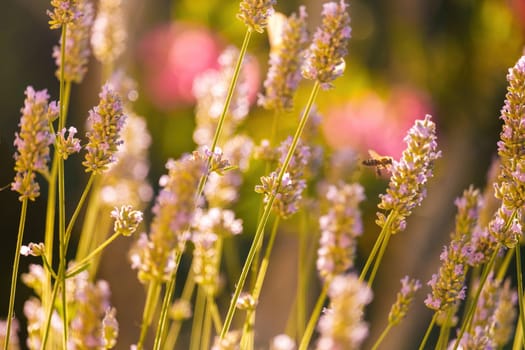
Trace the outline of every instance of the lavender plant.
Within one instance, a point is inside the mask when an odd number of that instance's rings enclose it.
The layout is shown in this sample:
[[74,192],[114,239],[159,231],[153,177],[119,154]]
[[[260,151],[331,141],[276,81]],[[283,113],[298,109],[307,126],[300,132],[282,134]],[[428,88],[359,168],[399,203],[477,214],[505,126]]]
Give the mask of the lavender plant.
[[[35,293],[23,304],[27,323],[26,346],[31,349],[108,349],[120,346],[118,311],[112,304],[109,283],[96,277],[101,254],[116,238],[137,235],[127,256],[147,294],[145,300],[132,300],[144,307],[133,350],[149,348],[147,334],[154,331],[153,349],[171,349],[183,346],[179,337],[184,322],[191,320],[188,349],[253,349],[262,347],[257,338],[262,293],[271,267],[282,263],[274,257],[274,244],[283,229],[300,232],[297,291],[287,327],[268,344],[269,349],[360,349],[367,340],[370,327],[366,307],[373,299],[373,283],[391,237],[407,229],[407,219],[427,197],[426,189],[441,153],[437,145],[437,127],[430,114],[415,122],[404,137],[406,148],[399,159],[389,159],[389,181],[385,193],[380,195],[376,222],[381,230],[369,256],[360,256],[359,243],[366,231],[360,207],[365,207],[365,190],[354,171],[351,182],[335,164],[323,173],[320,166],[330,157],[337,159],[316,142],[315,130],[321,119],[313,106],[320,91],[335,88],[335,80],[344,73],[347,44],[352,32],[346,1],[323,3],[320,25],[309,39],[305,6],[288,17],[274,11],[275,0],[241,1],[237,17],[247,28],[241,48],[228,47],[219,58],[218,70],[204,72],[194,83],[196,127],[192,135],[197,148],[166,162],[167,173],[161,176],[149,219],[142,213],[154,196],[148,181],[148,147],[154,139],[147,131],[147,121],[134,112],[139,89],[120,66],[128,36],[122,0],[100,0],[97,6],[87,0],[51,0],[52,10],[48,10],[50,29],[61,29],[59,44],[53,50],[59,84],[59,103],[51,102],[47,90],[26,89],[19,130],[15,135],[15,176],[10,188],[19,194],[21,213],[13,266],[7,321],[0,323],[0,342],[5,350],[20,348],[14,311],[18,277]],[[525,197],[525,122],[525,55],[508,71],[509,88],[501,115],[503,126],[498,145],[498,176],[487,181],[494,190],[483,193],[471,186],[455,202],[457,212],[454,230],[440,257],[441,265],[428,283],[430,290],[424,303],[434,315],[419,347],[425,348],[434,325],[441,327],[435,348],[503,348],[512,338],[516,349],[524,345],[525,326],[520,248]],[[259,142],[242,126],[250,112],[250,93],[246,65],[251,34],[264,32],[267,27],[270,33],[269,69],[257,105],[274,112],[271,127]],[[94,57],[102,64],[102,85],[98,104],[87,113],[85,137],[78,134],[85,126],[66,126],[73,83],[81,84],[87,73],[91,45]],[[386,342],[388,334],[405,318],[422,283],[405,276],[387,318],[386,328],[372,344],[374,350]],[[47,182],[47,205],[43,242],[23,243],[28,204],[40,198],[40,180]],[[259,171],[250,167],[259,160],[267,166],[253,192],[260,194],[261,208],[253,234],[235,211],[246,203],[245,183]],[[302,78],[314,81],[293,134],[280,142],[280,119],[295,111],[294,100]],[[64,162],[81,163],[89,177],[75,206],[70,208],[65,184],[72,175]],[[321,279],[314,309],[309,310],[305,290],[314,269]],[[31,264],[28,272],[19,276],[20,257],[41,259],[41,264]],[[513,255],[516,261],[516,293],[507,275]],[[246,257],[236,254],[241,238],[251,245]],[[78,241],[72,238],[75,226],[81,233]],[[188,272],[181,268],[188,261]],[[77,256],[69,261],[73,249]],[[182,280],[183,288],[174,288]]]

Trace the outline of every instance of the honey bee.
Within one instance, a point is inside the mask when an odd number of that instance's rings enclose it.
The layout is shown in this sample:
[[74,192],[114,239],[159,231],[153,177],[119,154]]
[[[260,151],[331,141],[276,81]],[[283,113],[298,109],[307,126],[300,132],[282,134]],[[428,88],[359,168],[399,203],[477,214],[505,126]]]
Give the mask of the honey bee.
[[376,173],[379,178],[382,174],[380,171],[385,170],[389,172],[391,171],[392,164],[393,162],[393,158],[389,156],[383,156],[379,155],[376,151],[370,150],[368,152],[371,158],[366,159],[362,161],[362,165],[374,167],[376,168]]

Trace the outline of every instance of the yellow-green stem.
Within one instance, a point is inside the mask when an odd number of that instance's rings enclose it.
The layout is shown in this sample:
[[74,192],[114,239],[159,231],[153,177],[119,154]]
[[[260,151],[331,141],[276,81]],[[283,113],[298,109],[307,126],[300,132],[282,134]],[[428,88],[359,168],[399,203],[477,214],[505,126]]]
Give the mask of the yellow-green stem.
[[207,303],[209,310],[209,312],[211,315],[216,333],[219,333],[222,328],[222,322],[218,308],[216,303],[212,295],[209,294],[207,297]]
[[209,343],[210,343],[211,334],[212,330],[212,319],[211,314],[209,310],[209,305],[208,301],[211,298],[207,297],[205,303],[205,309],[203,323],[201,339],[200,349],[210,349]]
[[325,283],[321,292],[318,298],[315,306],[313,310],[302,338],[298,350],[305,350],[307,349],[311,339],[320,315],[327,296],[329,285],[328,283]]
[[368,280],[368,285],[371,289],[378,269],[380,265],[385,252],[388,245],[389,240],[391,236],[391,231],[387,230],[385,237],[383,240],[382,244],[377,257],[375,260],[373,269]]
[[[48,183],[48,191],[46,211],[45,233],[44,235],[45,257],[52,267],[53,259],[54,231],[55,221],[57,186],[58,160],[60,156],[55,152],[53,158],[50,176]],[[42,306],[44,310],[47,309],[47,304],[50,298],[52,287],[50,269],[45,271],[46,275],[42,290]]]
[[498,269],[498,272],[495,280],[502,281],[506,274],[511,261],[513,257],[515,252],[509,249],[506,253],[504,258]]
[[[59,249],[60,265],[67,266],[67,247],[65,231],[65,184],[64,161],[61,157],[58,162],[58,196],[59,218]],[[65,268],[59,269],[59,281],[62,286],[61,291],[62,312],[63,328],[63,334],[62,339],[64,348],[67,348],[68,328],[68,322],[66,293],[65,272]]]
[[518,320],[518,325],[517,325],[513,343],[512,350],[521,350],[523,349],[522,345],[524,340],[523,334],[524,335],[521,324],[522,322],[520,317]]
[[[42,350],[46,349],[47,343],[49,337],[51,320],[53,312],[54,306],[54,299],[55,301],[58,293],[58,289],[60,284],[58,280],[56,280],[52,290],[50,302],[48,305],[45,323],[43,329],[43,333],[41,345],[40,350]],[[59,269],[63,268],[63,264],[60,264]],[[60,274],[60,270],[58,274]]]
[[307,222],[308,220],[306,211],[301,211],[300,214],[301,223],[299,240],[298,259],[297,266],[298,272],[296,298],[296,334],[299,339],[302,337],[304,331],[306,314],[305,312],[306,304],[306,291],[308,271],[307,267],[309,267],[306,251],[308,233],[307,232]]
[[146,337],[148,329],[151,323],[153,316],[157,303],[161,288],[161,284],[158,280],[153,280],[149,282],[146,300],[143,312],[141,330],[139,338],[137,345],[137,350],[143,350]]
[[271,254],[277,233],[280,220],[280,216],[277,216],[274,221],[267,246],[265,252],[265,254],[261,263],[256,282],[253,291],[252,295],[255,301],[257,302],[259,298],[263,283],[264,283],[265,276],[268,269]]
[[466,312],[466,315],[463,322],[459,332],[458,333],[456,341],[454,345],[453,350],[457,350],[461,339],[466,331],[470,328],[471,323],[477,303],[481,294],[481,292],[489,274],[492,270],[495,264],[496,259],[501,245],[498,244],[493,253],[489,261],[483,270],[475,296]]
[[[175,345],[182,325],[182,321],[177,320],[172,323],[169,332],[164,345],[166,349],[171,349],[175,348]],[[195,281],[193,276],[194,272],[191,266],[183,289],[182,294],[180,300],[190,302],[194,289],[195,285]]]
[[[116,232],[105,241],[101,244],[84,258],[80,261],[76,263],[76,266],[80,268],[89,263],[90,260],[94,257],[99,254],[110,244],[117,238],[120,236],[120,232]],[[77,273],[76,268],[74,268],[66,272],[69,275],[73,275]]]
[[387,219],[374,245],[372,250],[369,255],[359,277],[359,282],[363,282],[369,269],[376,256],[378,251],[382,246],[383,242],[389,229],[390,224],[395,214],[392,210],[387,218]]
[[206,300],[206,296],[202,286],[198,286],[193,320],[191,332],[190,345],[189,350],[197,350],[201,349],[200,342],[202,338],[203,326],[205,310]]
[[88,194],[92,186],[95,176],[94,172],[90,176],[77,205],[73,214],[68,224],[65,234],[65,244],[67,250],[71,236],[72,230],[80,212],[84,204]]
[[249,28],[246,32],[233,73],[232,79],[229,86],[226,98],[223,109],[219,118],[210,149],[211,153],[207,161],[207,168],[208,170],[205,175],[200,180],[197,191],[197,199],[201,195],[208,177],[208,172],[209,171],[213,155],[217,146],[222,130],[225,119],[228,112],[229,108],[234,92],[241,70],[243,60],[246,54],[249,42],[251,37],[252,32]]
[[169,282],[168,282],[164,296],[161,308],[161,314],[160,314],[155,337],[153,350],[157,350],[161,349],[165,333],[166,326],[167,322],[167,317],[172,294],[173,296],[176,281],[175,276],[175,270],[174,270]]
[[94,229],[97,224],[100,205],[100,187],[101,177],[96,177],[92,185],[91,196],[90,194],[83,221],[79,244],[77,250],[76,259],[77,261],[84,258],[100,241],[93,243],[98,240],[93,238],[93,232],[98,230]]
[[16,293],[16,289],[19,266],[20,256],[20,250],[22,245],[25,225],[27,212],[28,199],[24,198],[22,201],[21,210],[17,240],[12,272],[10,294],[8,314],[4,346],[5,350],[9,349],[9,341],[14,313],[14,305]]
[[373,345],[371,349],[372,350],[376,350],[382,342],[393,326],[390,322],[385,328],[376,341]]
[[271,212],[276,193],[279,189],[283,177],[294,153],[307,121],[312,106],[319,91],[320,83],[316,81],[314,85],[306,106],[286,157],[279,172],[276,184],[276,189],[270,194],[264,210],[263,215],[259,221],[255,235],[245,263],[242,270],[235,290],[230,302],[229,308],[225,319],[223,328],[220,334],[222,340],[229,330],[235,311],[235,307],[239,296],[244,286],[249,271],[257,250],[262,241],[265,226]]
[[450,322],[454,315],[456,308],[457,307],[452,306],[447,310],[446,315],[446,320],[442,325],[441,324],[439,337],[436,345],[436,349],[438,350],[442,349],[446,349],[448,342],[450,330]]
[[[515,246],[516,262],[517,286],[518,291],[519,309],[519,317],[522,329],[522,333],[525,334],[525,313],[523,296],[523,279],[521,261],[521,254],[520,250],[521,248],[519,242]],[[525,341],[523,341],[523,345],[525,349]]]
[[423,339],[420,344],[419,349],[420,350],[424,350],[429,337],[432,330],[436,322],[437,318],[437,310],[434,314],[425,334]]

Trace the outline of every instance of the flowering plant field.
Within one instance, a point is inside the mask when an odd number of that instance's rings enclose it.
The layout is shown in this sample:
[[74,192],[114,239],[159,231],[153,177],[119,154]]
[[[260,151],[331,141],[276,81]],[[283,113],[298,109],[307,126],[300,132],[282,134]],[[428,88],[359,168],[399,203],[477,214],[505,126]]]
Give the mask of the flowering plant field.
[[[149,183],[150,147],[158,135],[148,132],[148,119],[137,114],[140,88],[120,60],[126,50],[127,34],[123,1],[51,0],[47,13],[49,28],[57,32],[58,44],[52,48],[58,96],[45,89],[27,86],[14,143],[14,168],[9,189],[17,193],[20,211],[9,285],[1,285],[9,294],[0,340],[5,349],[150,349],[361,349],[390,349],[400,346],[423,349],[522,349],[525,345],[525,319],[521,252],[525,205],[525,56],[518,57],[508,70],[506,94],[501,104],[499,140],[493,145],[497,152],[484,187],[467,186],[449,205],[456,216],[434,271],[408,276],[415,268],[402,274],[395,290],[381,290],[381,271],[394,271],[387,258],[389,248],[398,237],[410,234],[411,218],[438,194],[429,190],[446,152],[439,141],[439,118],[433,117],[425,98],[413,97],[412,103],[421,114],[413,119],[396,116],[397,128],[388,127],[391,121],[381,99],[370,92],[360,105],[342,108],[359,114],[340,135],[345,112],[338,111],[330,123],[316,102],[338,90],[338,83],[348,71],[348,48],[352,46],[351,5],[344,0],[323,3],[317,26],[310,25],[306,6],[300,6],[288,16],[279,12],[275,0],[242,0],[235,18],[245,25],[242,43],[221,48],[212,35],[192,26],[169,27],[177,32],[174,40],[197,40],[207,52],[194,52],[172,72],[151,57],[162,55],[166,38],[155,38],[142,46],[145,89],[160,110],[182,103],[193,104],[192,147],[178,157],[163,159],[166,168],[154,187]],[[79,124],[72,126],[72,92],[85,81],[87,74],[99,74],[98,101],[84,113]],[[133,283],[117,276],[123,271],[103,272],[104,259],[133,273],[139,292],[127,297],[127,308],[137,307],[141,310],[128,329],[118,317],[126,311],[114,305],[112,294],[129,289]],[[259,68],[249,49],[254,36],[268,32],[268,68],[260,91],[255,73]],[[405,345],[393,345],[392,337],[417,303],[426,306],[423,315]],[[45,215],[38,219],[40,238],[30,243],[25,236],[29,210],[37,202],[45,202]],[[253,112],[265,115],[256,132],[245,126]],[[406,89],[384,104],[400,111]],[[387,299],[389,305],[378,317],[370,318],[372,306]],[[365,195],[370,182],[381,187],[379,197]],[[20,284],[31,289],[31,297],[20,301]],[[264,323],[274,324],[275,334],[263,338]],[[376,141],[383,155],[362,150]],[[424,217],[433,226],[446,231],[437,217]],[[101,70],[92,72],[88,64],[93,55]],[[78,196],[72,195],[70,182],[81,183]],[[165,89],[171,78],[181,83],[173,90]],[[293,232],[293,245],[279,240]],[[126,248],[109,250],[121,241],[128,241]],[[131,345],[120,341],[123,334],[134,339]],[[22,260],[31,261],[27,272],[20,268]],[[372,211],[374,224],[367,224],[367,209]],[[414,254],[417,246],[403,248],[406,255]],[[265,290],[270,292],[269,302],[262,302]],[[23,302],[23,314],[14,311]],[[187,136],[173,133],[173,139]],[[372,332],[375,322],[382,325]]]

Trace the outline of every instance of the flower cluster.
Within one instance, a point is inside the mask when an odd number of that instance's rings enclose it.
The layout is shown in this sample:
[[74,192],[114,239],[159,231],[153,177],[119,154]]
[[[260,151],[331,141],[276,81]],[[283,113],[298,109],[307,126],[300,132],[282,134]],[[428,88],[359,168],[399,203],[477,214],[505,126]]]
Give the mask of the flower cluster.
[[317,262],[317,268],[322,278],[329,281],[335,276],[343,273],[353,266],[355,254],[357,237],[361,235],[363,230],[361,216],[358,206],[360,202],[364,200],[364,190],[362,186],[358,184],[348,184],[342,183],[337,186],[331,185],[328,189],[326,195],[328,211],[325,215],[321,216],[319,220],[321,231]]
[[467,267],[465,263],[465,257],[462,251],[461,246],[453,242],[447,247],[445,247],[440,257],[442,264],[439,270],[438,274],[434,274],[428,284],[432,289],[432,293],[428,295],[425,301],[426,306],[434,310],[445,311],[456,304],[459,300],[463,300],[466,296],[464,283],[466,276],[466,271]]
[[306,79],[315,80],[321,83],[323,88],[327,89],[331,87],[331,82],[343,74],[345,65],[344,58],[347,53],[347,41],[351,38],[350,17],[346,9],[349,6],[342,0],[338,3],[334,2],[329,2],[324,4],[322,14],[323,17],[321,25],[314,34],[313,41],[308,50],[305,63],[302,70],[302,74]]
[[182,252],[189,235],[187,231],[192,223],[197,202],[196,193],[199,182],[206,171],[205,157],[194,154],[184,156],[178,160],[169,160],[166,165],[169,173],[161,177],[160,182],[162,188],[156,199],[156,202],[152,210],[154,215],[151,225],[149,239],[145,234],[141,236],[130,252],[132,267],[139,270],[139,277],[141,281],[152,279],[163,281],[169,280],[171,273],[176,267],[174,263],[175,254]]
[[133,210],[132,206],[128,205],[124,205],[119,208],[115,208],[111,213],[111,217],[115,219],[114,226],[114,232],[125,236],[129,236],[133,234],[137,229],[143,219],[143,214],[141,211]]
[[316,349],[318,350],[339,349],[358,349],[368,333],[368,327],[363,320],[364,316],[364,308],[372,299],[372,291],[367,285],[359,281],[357,277],[353,275],[339,275],[333,279],[330,285],[328,293],[330,300],[330,306],[321,317],[318,324],[318,330],[320,334]]
[[122,4],[122,0],[100,0],[97,15],[93,25],[93,29],[91,39],[91,43],[94,55],[98,60],[104,64],[111,64],[115,62],[125,50],[127,35],[125,25],[125,19]]
[[515,306],[517,302],[517,293],[510,288],[510,280],[508,279],[502,284],[500,280],[495,279],[491,273],[483,286],[474,315],[470,331],[464,334],[460,342],[460,347],[468,349],[489,349],[502,348],[511,338],[514,326],[513,324],[516,316]]
[[89,130],[86,134],[89,141],[86,147],[87,152],[83,164],[85,167],[86,172],[101,173],[108,169],[110,164],[116,160],[115,155],[118,147],[122,142],[120,138],[120,134],[125,122],[126,117],[124,114],[120,98],[107,83],[102,88],[100,95],[100,103],[89,112],[88,122]]
[[19,125],[21,130],[15,134],[14,146],[18,149],[14,156],[15,160],[15,168],[16,173],[14,181],[11,185],[11,189],[20,194],[19,200],[27,199],[34,200],[39,196],[39,185],[35,180],[37,172],[44,174],[48,174],[49,149],[49,145],[53,142],[54,138],[50,130],[49,125],[58,115],[58,108],[55,102],[48,103],[49,96],[47,90],[35,91],[30,85],[25,92],[26,96]]
[[248,137],[241,134],[227,140],[223,147],[223,153],[234,168],[229,170],[222,175],[214,172],[210,173],[204,189],[204,193],[210,207],[227,207],[235,203],[239,196],[239,189],[243,181],[242,174],[248,170],[249,162],[253,147],[253,141]]
[[192,265],[196,282],[204,287],[207,292],[212,295],[216,292],[218,285],[220,254],[220,240],[226,237],[242,233],[242,221],[239,219],[235,219],[234,211],[217,208],[211,208],[207,210],[199,210],[195,211],[192,239],[195,248],[193,252],[193,261]]
[[[80,152],[81,148],[80,141],[79,139],[74,137],[78,130],[74,127],[69,127],[69,129],[64,128],[59,132],[58,132],[56,136],[55,147],[57,152],[65,161],[71,154]],[[68,137],[65,136],[66,131],[68,132]]]
[[66,28],[65,55],[64,63],[62,68],[61,55],[61,47],[65,44],[60,41],[58,46],[53,47],[53,56],[58,67],[55,74],[59,80],[61,77],[61,71],[63,67],[65,81],[81,83],[87,71],[87,65],[90,53],[89,40],[94,14],[93,4],[88,0],[77,0],[76,6],[79,16],[75,17]]
[[[426,115],[425,119],[416,121],[413,127],[409,130],[407,135],[404,140],[407,146],[401,157],[400,161],[393,161],[392,169],[392,173],[387,193],[380,196],[381,201],[378,207],[384,210],[392,210],[394,213],[394,217],[390,224],[390,229],[392,234],[405,230],[406,224],[406,219],[415,207],[419,206],[426,194],[426,186],[427,182],[433,175],[432,169],[434,161],[441,156],[441,152],[437,150],[436,135],[435,125],[431,120],[431,115]],[[376,222],[383,228],[386,223],[386,217],[383,213],[377,212],[378,219]]]
[[523,150],[525,143],[525,117],[523,111],[525,107],[525,56],[522,56],[514,66],[510,68],[507,77],[508,85],[505,103],[501,112],[501,118],[504,122],[498,145],[498,152],[501,164],[498,181],[495,185],[495,196],[502,201],[501,206],[489,224],[489,232],[499,242],[508,247],[514,247],[521,236],[521,224],[525,202],[525,154]]
[[240,4],[240,8],[239,12],[237,16],[250,30],[262,33],[267,24],[269,18],[274,12],[273,6],[276,2],[276,0],[242,0]]
[[264,203],[269,202],[271,195],[276,196],[272,206],[279,216],[285,218],[289,217],[298,211],[303,191],[306,187],[306,181],[304,178],[304,172],[310,161],[311,156],[310,147],[300,143],[297,147],[285,172],[279,185],[278,175],[292,141],[292,137],[288,137],[277,149],[276,155],[280,164],[276,171],[272,172],[270,175],[261,177],[261,184],[255,187],[255,192],[264,194]]
[[50,18],[49,23],[51,29],[57,29],[62,27],[62,25],[70,23],[77,18],[81,16],[81,14],[78,10],[77,5],[78,0],[51,0],[50,3],[53,7],[53,10],[47,10],[47,13]]
[[267,77],[264,83],[265,95],[259,95],[258,104],[267,109],[273,109],[279,112],[291,110],[293,106],[293,97],[296,90],[301,79],[301,67],[304,60],[304,50],[306,49],[308,41],[308,34],[306,24],[306,19],[307,15],[304,6],[299,7],[299,16],[294,13],[288,18],[283,20],[285,22],[282,29],[282,33],[275,34],[281,36],[279,42],[270,54]]
[[415,294],[421,287],[420,281],[414,279],[410,279],[407,275],[401,280],[402,287],[400,291],[397,295],[396,302],[393,304],[388,317],[388,321],[391,326],[396,325],[400,323],[406,316],[408,309],[414,298]]

